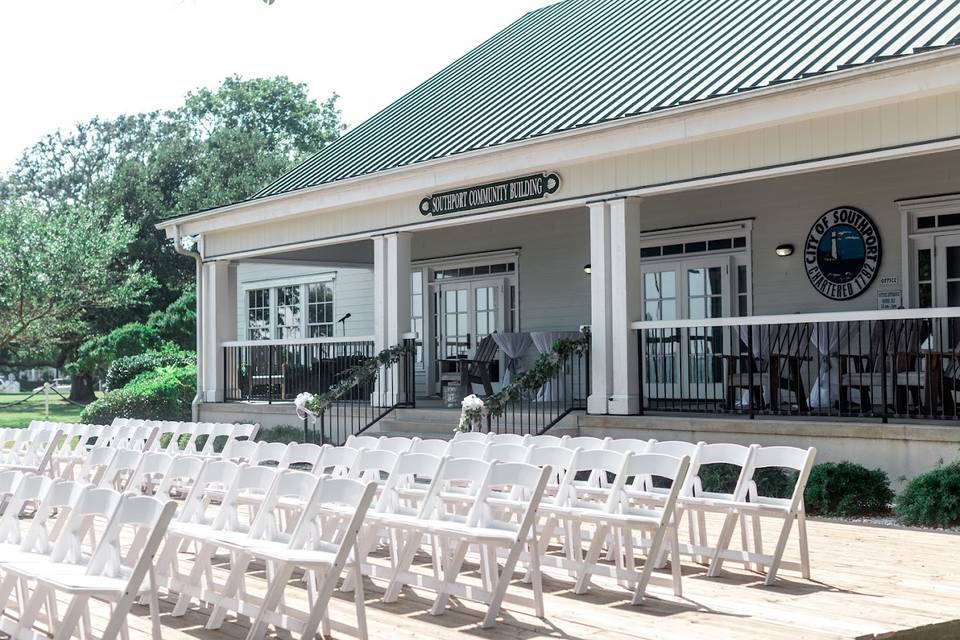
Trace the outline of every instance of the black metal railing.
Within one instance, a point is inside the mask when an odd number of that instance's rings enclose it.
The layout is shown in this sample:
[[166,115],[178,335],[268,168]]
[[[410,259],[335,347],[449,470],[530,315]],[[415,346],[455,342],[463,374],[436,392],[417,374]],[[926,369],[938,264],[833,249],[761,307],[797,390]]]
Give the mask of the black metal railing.
[[960,308],[907,310],[797,315],[633,323],[638,335],[639,382],[643,411],[783,416],[862,417],[881,419],[923,418],[957,420],[960,395]]
[[336,396],[326,408],[320,412],[312,424],[310,420],[305,421],[305,441],[320,444],[343,445],[350,435],[359,435],[381,420],[397,408],[412,408],[416,406],[415,393],[415,370],[416,350],[415,341],[411,338],[392,349],[393,357],[389,357],[390,350],[361,361],[358,365],[369,365],[373,375],[359,379],[350,375],[357,370],[343,372],[351,382],[337,387]]
[[[225,401],[290,401],[303,391],[315,394],[323,393],[340,380],[344,372],[374,355],[374,344],[372,340],[333,340],[317,339],[298,341],[290,340],[252,341],[228,343],[223,346],[223,366]],[[370,389],[356,388],[355,399],[369,397]]]
[[487,430],[497,433],[506,433],[540,435],[556,425],[571,412],[587,409],[587,400],[590,390],[590,353],[588,348],[582,351],[574,352],[562,360],[560,370],[538,389],[526,392],[521,397],[506,404],[502,412],[498,416],[487,415]]

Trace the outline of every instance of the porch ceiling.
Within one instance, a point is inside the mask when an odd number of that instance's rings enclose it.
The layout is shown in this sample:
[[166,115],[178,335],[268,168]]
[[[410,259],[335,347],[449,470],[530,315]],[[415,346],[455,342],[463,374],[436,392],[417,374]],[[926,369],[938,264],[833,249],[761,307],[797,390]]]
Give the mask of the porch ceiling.
[[373,250],[373,243],[368,240],[361,240],[352,242],[277,252],[258,256],[243,260],[247,262],[298,265],[367,266],[372,267],[374,263]]

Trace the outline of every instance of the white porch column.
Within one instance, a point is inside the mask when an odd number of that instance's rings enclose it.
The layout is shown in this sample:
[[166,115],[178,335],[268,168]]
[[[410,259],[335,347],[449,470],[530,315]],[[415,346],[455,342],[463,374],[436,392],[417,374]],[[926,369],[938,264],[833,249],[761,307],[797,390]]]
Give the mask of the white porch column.
[[[374,245],[374,322],[375,352],[397,345],[410,330],[411,323],[410,310],[410,273],[411,235],[407,233],[394,233],[372,238]],[[380,375],[371,401],[378,406],[383,401],[389,406],[399,401],[401,370],[395,366],[386,383],[386,376]]]
[[640,216],[640,200],[632,197],[608,201],[610,220],[610,244],[611,326],[612,372],[613,388],[608,405],[608,413],[626,415],[638,413],[640,407],[637,333],[630,329],[630,324],[642,317],[641,281],[641,268],[639,250]]
[[611,324],[612,303],[610,245],[610,208],[607,202],[588,203],[590,213],[591,307],[591,387],[587,405],[588,412],[592,414],[606,414],[608,410],[608,402],[613,393],[612,341]]
[[236,264],[224,261],[205,262],[201,271],[203,280],[202,293],[203,350],[201,362],[201,373],[202,397],[204,402],[224,402],[224,358],[221,342],[237,339],[237,271]]
[[410,332],[410,275],[411,233],[395,233],[372,237],[374,244],[374,327],[375,345],[377,351],[399,344],[404,334]]

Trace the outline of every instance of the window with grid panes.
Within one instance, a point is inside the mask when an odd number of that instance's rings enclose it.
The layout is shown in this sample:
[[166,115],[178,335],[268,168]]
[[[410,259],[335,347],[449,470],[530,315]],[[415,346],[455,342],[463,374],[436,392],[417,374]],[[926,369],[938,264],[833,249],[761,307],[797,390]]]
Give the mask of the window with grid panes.
[[332,337],[334,333],[334,324],[333,291],[327,283],[311,283],[306,285],[307,293],[307,337],[311,338]]

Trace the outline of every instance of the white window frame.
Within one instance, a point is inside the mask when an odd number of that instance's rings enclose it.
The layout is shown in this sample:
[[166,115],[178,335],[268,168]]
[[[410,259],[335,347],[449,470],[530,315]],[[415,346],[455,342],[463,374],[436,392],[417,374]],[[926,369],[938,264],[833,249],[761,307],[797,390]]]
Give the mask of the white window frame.
[[267,289],[269,293],[269,340],[279,339],[277,335],[278,289],[282,287],[296,286],[300,288],[300,337],[293,340],[307,339],[309,327],[309,311],[308,284],[324,284],[330,289],[333,301],[333,315],[336,316],[336,303],[337,297],[335,272],[324,272],[316,274],[310,274],[289,278],[277,278],[243,282],[241,287],[244,303],[244,335],[247,340],[263,340],[252,337],[250,333],[249,316],[250,309],[248,291]]
[[940,303],[936,298],[937,278],[936,267],[937,261],[935,239],[939,236],[960,234],[960,225],[922,229],[918,229],[918,218],[929,216],[960,214],[960,193],[900,200],[896,202],[901,215],[901,280],[900,287],[902,291],[904,306],[916,309],[919,305],[919,293],[917,289],[918,261],[919,249],[931,249],[931,269],[932,299],[934,303]]

